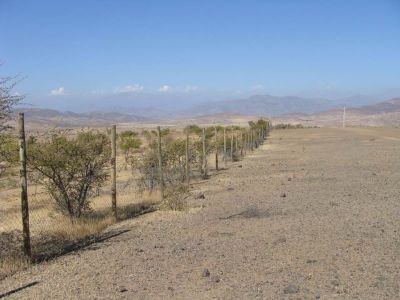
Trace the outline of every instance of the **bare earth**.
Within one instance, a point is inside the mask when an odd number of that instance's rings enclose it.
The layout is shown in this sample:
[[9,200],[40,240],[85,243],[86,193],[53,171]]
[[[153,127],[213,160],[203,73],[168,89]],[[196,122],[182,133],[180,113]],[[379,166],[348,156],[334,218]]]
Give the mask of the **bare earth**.
[[47,263],[38,265],[0,282],[0,295],[30,283],[35,284],[11,295],[9,299],[115,299],[212,299],[400,299],[400,129],[374,129],[351,128],[343,129],[275,130],[264,146],[243,160],[204,183],[194,185],[194,194],[202,190],[206,199],[191,199],[191,208],[185,212],[158,212],[120,223],[109,230],[121,234]]

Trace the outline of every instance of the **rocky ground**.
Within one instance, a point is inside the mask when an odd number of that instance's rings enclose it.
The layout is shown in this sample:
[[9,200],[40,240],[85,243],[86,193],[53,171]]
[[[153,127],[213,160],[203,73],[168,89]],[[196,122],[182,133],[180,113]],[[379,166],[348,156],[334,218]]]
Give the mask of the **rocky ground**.
[[193,186],[194,196],[205,195],[190,200],[190,210],[183,212],[171,212],[161,211],[123,222],[109,229],[107,238],[100,242],[49,262],[37,265],[0,282],[0,296],[12,291],[9,299],[258,299],[400,299],[400,158],[400,129],[352,129],[327,129],[279,130],[272,132],[271,137],[260,149],[207,181]]

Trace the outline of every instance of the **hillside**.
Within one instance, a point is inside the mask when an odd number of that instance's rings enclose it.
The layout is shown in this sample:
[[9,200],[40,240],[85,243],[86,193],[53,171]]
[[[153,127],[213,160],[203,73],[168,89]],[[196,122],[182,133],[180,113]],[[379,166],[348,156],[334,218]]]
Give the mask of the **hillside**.
[[149,120],[147,118],[134,115],[114,112],[95,112],[85,113],[65,112],[61,112],[56,110],[35,108],[30,108],[26,109],[19,109],[18,112],[24,112],[29,127],[78,127],[89,126],[91,127],[108,126],[114,123],[124,123],[145,122]]
[[[389,100],[384,101],[374,104],[362,106],[358,108],[351,107],[346,109],[346,126],[400,126],[400,98],[394,98]],[[343,109],[333,109],[313,114],[286,114],[272,119],[276,123],[300,123],[307,126],[334,126],[332,127],[342,126],[343,114]]]

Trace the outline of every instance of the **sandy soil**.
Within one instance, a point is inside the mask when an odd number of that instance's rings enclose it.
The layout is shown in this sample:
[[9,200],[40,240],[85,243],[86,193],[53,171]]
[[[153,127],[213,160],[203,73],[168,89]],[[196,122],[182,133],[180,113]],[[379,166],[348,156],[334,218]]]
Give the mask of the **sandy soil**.
[[400,162],[399,157],[400,129],[353,129],[323,129],[281,130],[273,132],[267,143],[245,159],[203,183],[194,185],[194,195],[202,190],[206,199],[192,199],[188,212],[158,212],[120,223],[109,229],[115,236],[45,264],[41,264],[6,279],[0,282],[0,295],[29,284],[34,284],[11,295],[9,299],[168,299],[382,299],[400,299],[400,293]]

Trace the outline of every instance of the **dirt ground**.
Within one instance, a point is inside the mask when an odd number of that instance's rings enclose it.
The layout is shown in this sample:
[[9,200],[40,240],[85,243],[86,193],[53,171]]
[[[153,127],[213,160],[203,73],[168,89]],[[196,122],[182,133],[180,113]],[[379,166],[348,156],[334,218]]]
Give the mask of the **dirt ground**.
[[387,128],[374,129],[362,128],[343,129],[313,129],[279,130],[272,132],[269,140],[257,151],[205,182],[193,185],[193,194],[204,193],[205,199],[190,199],[190,210],[183,212],[171,212],[161,211],[119,223],[108,230],[110,238],[49,262],[37,265],[0,282],[0,295],[22,288],[9,296],[10,299],[284,299],[400,299],[400,162],[399,158],[400,130]]

